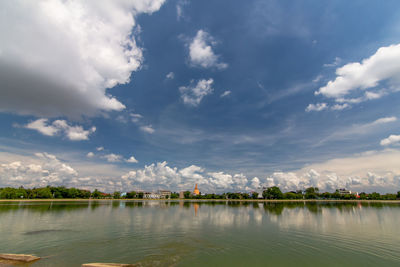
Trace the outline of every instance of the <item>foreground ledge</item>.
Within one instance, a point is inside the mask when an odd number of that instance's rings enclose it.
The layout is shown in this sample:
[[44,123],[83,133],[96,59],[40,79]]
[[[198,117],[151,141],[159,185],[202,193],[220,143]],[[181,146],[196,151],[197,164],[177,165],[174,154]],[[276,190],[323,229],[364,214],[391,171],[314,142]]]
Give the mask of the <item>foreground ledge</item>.
[[109,263],[88,263],[86,264],[82,264],[82,267],[136,267],[140,265],[134,264],[127,264]]
[[40,259],[40,257],[35,256],[31,255],[19,254],[0,254],[0,259],[12,261],[24,262],[29,263],[27,262],[32,262]]

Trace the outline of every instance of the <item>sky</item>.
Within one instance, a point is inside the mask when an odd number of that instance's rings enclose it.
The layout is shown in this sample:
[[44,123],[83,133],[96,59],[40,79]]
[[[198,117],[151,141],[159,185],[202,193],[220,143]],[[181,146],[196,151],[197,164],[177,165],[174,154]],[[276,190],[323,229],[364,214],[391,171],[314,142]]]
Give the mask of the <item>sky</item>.
[[72,186],[92,190],[96,188],[108,192],[119,191],[168,189],[173,191],[192,190],[197,182],[202,193],[247,192],[270,186],[278,186],[284,191],[302,189],[312,186],[331,192],[338,188],[369,192],[396,192],[400,190],[400,36],[399,0],[333,1],[301,0],[297,1],[251,0],[246,1],[132,0],[63,0],[6,0],[0,2],[0,187]]

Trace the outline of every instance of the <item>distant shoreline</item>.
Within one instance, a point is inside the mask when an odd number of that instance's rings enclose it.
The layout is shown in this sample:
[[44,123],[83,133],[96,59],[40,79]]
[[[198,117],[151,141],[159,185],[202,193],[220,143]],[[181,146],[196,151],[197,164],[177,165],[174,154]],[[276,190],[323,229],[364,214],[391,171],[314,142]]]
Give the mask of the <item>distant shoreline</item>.
[[319,199],[292,199],[294,200],[286,199],[230,199],[0,199],[0,203],[5,202],[79,202],[77,201],[86,202],[109,202],[118,201],[133,202],[152,201],[185,202],[247,202],[262,203],[269,202],[273,203],[288,202],[341,202],[360,203],[358,202],[367,203],[400,203],[400,200],[341,200],[325,199],[327,200]]

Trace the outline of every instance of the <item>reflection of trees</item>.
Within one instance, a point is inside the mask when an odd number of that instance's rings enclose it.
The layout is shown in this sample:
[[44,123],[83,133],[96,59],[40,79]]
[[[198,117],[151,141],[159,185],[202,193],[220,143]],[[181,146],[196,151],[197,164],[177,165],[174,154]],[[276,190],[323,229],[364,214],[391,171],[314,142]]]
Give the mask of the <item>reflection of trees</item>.
[[285,207],[285,203],[281,202],[265,202],[263,206],[264,210],[269,213],[277,215],[281,215]]
[[112,201],[112,207],[113,209],[118,208],[120,207],[121,201]]
[[16,202],[12,202],[7,204],[2,202],[0,205],[0,213],[4,212],[8,212],[20,210],[28,210],[34,212],[38,212],[42,213],[47,212],[66,212],[73,211],[79,209],[83,209],[88,208],[90,202],[66,202],[62,203],[58,202],[19,202],[21,203]]
[[320,205],[316,202],[306,202],[305,206],[309,212],[316,214],[320,213],[322,212],[322,208],[321,205]]
[[141,201],[128,201],[125,203],[125,207],[131,208],[138,207],[143,207],[143,202]]

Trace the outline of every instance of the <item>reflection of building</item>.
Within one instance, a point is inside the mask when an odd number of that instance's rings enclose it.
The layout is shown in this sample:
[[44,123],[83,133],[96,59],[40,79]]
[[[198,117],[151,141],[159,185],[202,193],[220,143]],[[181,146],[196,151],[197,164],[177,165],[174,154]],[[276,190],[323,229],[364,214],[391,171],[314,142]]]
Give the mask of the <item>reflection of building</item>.
[[167,190],[159,190],[158,193],[160,196],[160,198],[168,198],[168,200],[171,196],[171,191]]
[[200,195],[200,190],[199,192],[198,187],[196,183],[195,188],[193,192],[193,195],[197,195],[195,196]]

